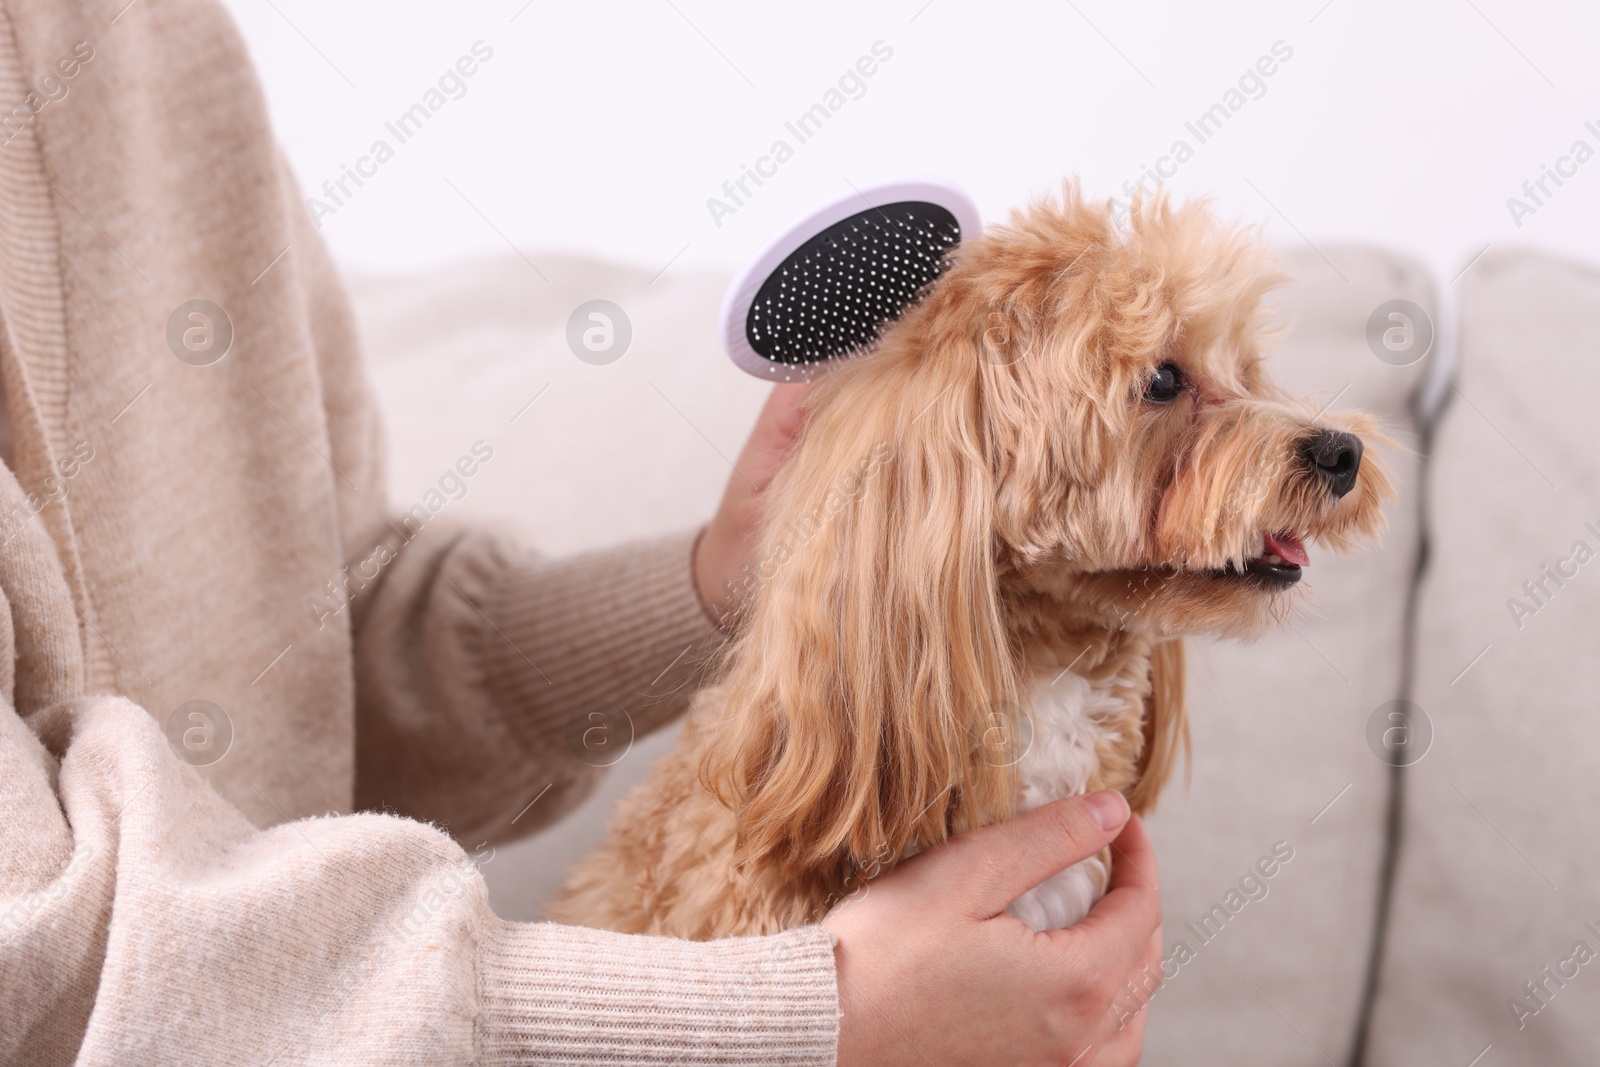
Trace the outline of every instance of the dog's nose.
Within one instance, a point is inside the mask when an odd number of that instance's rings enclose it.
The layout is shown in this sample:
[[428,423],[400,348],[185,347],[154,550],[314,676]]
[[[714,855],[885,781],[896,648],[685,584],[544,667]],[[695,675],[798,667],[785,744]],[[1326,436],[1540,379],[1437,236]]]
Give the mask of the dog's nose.
[[1312,434],[1301,446],[1301,453],[1314,473],[1321,477],[1330,492],[1336,497],[1343,497],[1354,487],[1363,452],[1363,443],[1359,437],[1343,431],[1319,430]]

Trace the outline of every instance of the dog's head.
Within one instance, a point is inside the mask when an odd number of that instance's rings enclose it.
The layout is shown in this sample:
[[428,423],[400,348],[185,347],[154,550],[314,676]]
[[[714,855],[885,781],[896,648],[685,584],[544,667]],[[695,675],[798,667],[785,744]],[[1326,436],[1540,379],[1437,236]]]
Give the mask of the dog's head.
[[1165,640],[1191,633],[1255,634],[1292,604],[1310,540],[1338,547],[1378,530],[1390,483],[1365,443],[1376,429],[1365,416],[1333,416],[1272,386],[1262,360],[1270,329],[1264,295],[1281,280],[1255,236],[1216,224],[1202,205],[1137,204],[1125,229],[1069,188],[1061,200],[1039,205],[960,247],[951,268],[870,353],[833,370],[814,391],[800,450],[773,485],[763,550],[729,672],[729,718],[702,768],[706,782],[740,813],[741,851],[801,869],[832,856],[879,856],[1009,812],[1016,782],[978,752],[986,710],[1019,700],[1031,631],[1045,617],[1082,629]]
[[[1174,209],[1162,199],[1134,211],[1126,234],[1114,229],[1107,211],[1086,206],[1069,192],[1064,204],[1039,206],[1010,225],[990,231],[964,254],[905,332],[923,330],[924,367],[972,406],[986,437],[983,457],[995,473],[994,544],[1003,582],[1023,593],[1054,597],[1110,628],[1167,636],[1206,632],[1249,636],[1286,612],[1308,560],[1307,540],[1339,548],[1381,526],[1380,504],[1392,494],[1385,472],[1364,444],[1377,436],[1373,421],[1360,414],[1330,415],[1313,402],[1284,394],[1269,380],[1263,355],[1273,333],[1262,298],[1282,279],[1253,235],[1217,225],[1201,203]],[[929,416],[964,417],[966,413],[934,408]]]

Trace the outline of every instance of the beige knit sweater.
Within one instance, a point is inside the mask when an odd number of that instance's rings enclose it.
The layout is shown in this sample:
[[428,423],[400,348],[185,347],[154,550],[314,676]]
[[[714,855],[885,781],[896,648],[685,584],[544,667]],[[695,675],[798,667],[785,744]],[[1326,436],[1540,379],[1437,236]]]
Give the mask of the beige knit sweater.
[[[210,0],[4,0],[0,12],[0,360],[14,436],[14,462],[0,477],[0,1064],[833,1063],[838,1018],[832,948],[821,928],[705,945],[498,920],[490,911],[474,857],[569,810],[598,772],[581,758],[588,711],[612,701],[645,732],[679,712],[687,674],[715,639],[692,593],[687,536],[554,564],[486,533],[432,519],[416,537],[386,508],[379,427],[340,284],[271,138],[262,96],[232,23]],[[199,299],[225,309],[234,334],[224,359],[177,358],[168,330],[175,309]]]

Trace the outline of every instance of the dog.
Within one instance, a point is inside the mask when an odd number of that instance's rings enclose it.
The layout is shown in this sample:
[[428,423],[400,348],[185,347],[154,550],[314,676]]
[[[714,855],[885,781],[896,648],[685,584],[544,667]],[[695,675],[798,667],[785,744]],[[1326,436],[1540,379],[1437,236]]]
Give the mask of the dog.
[[[832,369],[810,392],[801,439],[770,489],[756,570],[712,684],[698,693],[677,747],[622,801],[605,843],[578,863],[546,913],[557,922],[694,939],[768,933],[813,922],[897,861],[959,832],[1068,795],[1120,789],[1135,812],[1149,812],[1189,744],[1182,699],[1185,636],[1252,637],[1287,617],[1298,599],[1308,540],[1340,550],[1379,533],[1391,479],[1363,442],[1379,440],[1371,417],[1324,412],[1277,389],[1265,375],[1264,350],[1278,334],[1265,299],[1283,280],[1256,232],[1218,223],[1205,204],[1142,199],[1123,222],[1072,185],[954,248],[947,271],[865,352]],[[1105,892],[1112,857],[1109,848],[1032,889],[1009,910],[1038,931],[1071,925]]]

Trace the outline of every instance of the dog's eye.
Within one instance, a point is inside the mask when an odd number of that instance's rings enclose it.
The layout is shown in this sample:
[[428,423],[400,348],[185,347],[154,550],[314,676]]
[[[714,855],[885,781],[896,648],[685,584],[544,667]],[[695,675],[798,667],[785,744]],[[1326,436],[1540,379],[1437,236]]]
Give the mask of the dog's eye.
[[1176,399],[1182,390],[1182,377],[1180,369],[1173,363],[1167,362],[1159,366],[1147,385],[1144,394],[1144,399],[1152,403],[1167,404]]

